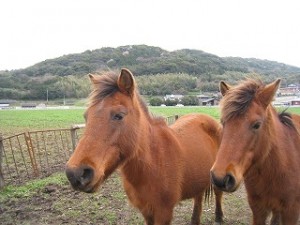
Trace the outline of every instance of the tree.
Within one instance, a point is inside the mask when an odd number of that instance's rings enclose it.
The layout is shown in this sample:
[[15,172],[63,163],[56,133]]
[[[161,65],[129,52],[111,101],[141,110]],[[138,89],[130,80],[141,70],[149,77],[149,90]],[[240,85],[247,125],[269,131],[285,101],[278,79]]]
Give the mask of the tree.
[[159,106],[164,103],[163,99],[159,97],[152,97],[149,102],[151,106]]
[[184,105],[190,105],[194,106],[199,105],[199,102],[197,96],[185,96],[181,99],[181,103]]
[[178,100],[173,100],[167,99],[165,102],[166,106],[176,106],[174,105],[178,104]]

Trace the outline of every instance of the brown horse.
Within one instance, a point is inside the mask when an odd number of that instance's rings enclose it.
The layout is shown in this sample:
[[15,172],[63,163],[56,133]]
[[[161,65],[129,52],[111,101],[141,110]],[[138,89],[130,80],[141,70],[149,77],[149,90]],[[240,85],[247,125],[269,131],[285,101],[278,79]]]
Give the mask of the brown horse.
[[[205,192],[211,189],[210,176],[210,169],[215,159],[220,140],[221,125],[209,116],[192,114],[179,118],[174,125],[168,127],[164,119],[152,117],[137,91],[136,84],[133,76],[129,70],[123,68],[119,75],[111,73],[100,76],[90,76],[94,89],[90,97],[90,104],[85,114],[86,122],[85,131],[75,151],[67,163],[66,174],[73,188],[85,192],[95,192],[103,182],[107,178],[118,168],[120,169],[123,185],[130,202],[139,209],[143,216],[147,225],[164,225],[171,224],[173,209],[180,200],[194,198],[194,206],[192,218],[192,224],[199,224],[202,205],[202,199]],[[216,222],[221,223],[222,219],[221,199],[222,191],[215,191],[216,197]]]
[[274,213],[270,224],[296,225],[299,217],[300,205],[300,137],[297,131],[298,124],[294,125],[294,122],[299,123],[299,117],[285,113],[278,114],[271,104],[280,83],[279,79],[267,85],[263,85],[261,81],[247,80],[235,87],[231,87],[222,81],[220,84],[220,89],[223,96],[221,103],[221,121],[223,125],[222,139],[216,160],[211,170],[211,177],[214,185],[224,191],[232,192],[236,190],[243,179],[247,191],[249,204],[253,214],[253,225],[264,225],[269,214]]

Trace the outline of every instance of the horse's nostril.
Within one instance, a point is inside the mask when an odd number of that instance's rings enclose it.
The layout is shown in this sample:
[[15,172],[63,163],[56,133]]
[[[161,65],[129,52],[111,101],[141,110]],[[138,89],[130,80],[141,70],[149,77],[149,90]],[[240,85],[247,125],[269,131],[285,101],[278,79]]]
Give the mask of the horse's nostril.
[[211,178],[212,182],[214,185],[222,190],[226,191],[230,191],[229,192],[234,190],[236,182],[234,176],[229,173],[224,177],[216,177],[214,173],[212,171],[211,173]]
[[86,185],[87,184],[92,180],[94,172],[92,171],[94,170],[89,167],[87,167],[83,169],[83,172],[81,177],[81,181],[82,185]]
[[66,171],[66,175],[69,181],[73,187],[77,186],[77,182],[78,183],[76,178],[74,170],[67,168]]
[[223,179],[221,179],[217,178],[213,171],[211,171],[211,180],[214,185],[219,188],[223,188]]
[[234,189],[236,181],[235,183],[235,180],[234,176],[230,175],[232,174],[227,174],[224,179],[224,185],[226,189],[226,190],[230,191]]
[[84,166],[74,169],[67,168],[66,171],[66,175],[72,186],[76,189],[84,189],[91,181],[93,177],[94,173],[93,169],[89,167],[85,166]]

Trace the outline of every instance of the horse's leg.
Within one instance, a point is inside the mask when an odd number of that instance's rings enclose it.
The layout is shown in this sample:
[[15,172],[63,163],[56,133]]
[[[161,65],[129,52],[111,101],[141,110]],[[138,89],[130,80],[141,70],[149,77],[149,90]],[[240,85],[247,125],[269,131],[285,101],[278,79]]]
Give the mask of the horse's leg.
[[215,198],[215,206],[216,204],[215,211],[215,225],[219,225],[222,224],[223,220],[222,202],[222,198],[223,192],[216,188],[214,188]]
[[299,213],[300,209],[298,207],[292,208],[294,207],[290,207],[289,210],[289,211],[282,212],[281,214],[282,224],[287,225],[297,225],[297,222],[299,218]]
[[173,209],[174,207],[163,208],[159,208],[159,207],[155,209],[154,214],[154,225],[171,225],[171,223],[173,215]]
[[203,193],[201,193],[201,194],[195,197],[194,200],[194,205],[192,217],[191,221],[191,225],[199,225],[200,223],[200,218],[202,210],[202,205]]
[[154,225],[154,221],[153,217],[149,216],[150,217],[145,218],[147,217],[144,217],[145,221],[145,225]]
[[145,223],[145,225],[154,225],[154,221],[153,217],[146,217],[148,218],[144,217]]
[[154,225],[154,218],[153,213],[148,211],[149,210],[141,210],[141,212],[143,216],[145,221],[145,225]]
[[266,220],[270,212],[270,211],[263,208],[264,207],[259,207],[259,205],[257,204],[251,204],[251,203],[249,200],[250,207],[252,211],[253,214],[253,218],[252,225],[264,225],[266,224]]
[[272,211],[272,216],[270,225],[280,225],[281,224],[280,220],[281,221],[280,213],[278,212]]
[[150,213],[149,211],[142,211],[143,216],[145,221],[145,225],[170,225],[172,220],[173,212],[172,206],[171,208],[165,208],[157,207],[154,211]]

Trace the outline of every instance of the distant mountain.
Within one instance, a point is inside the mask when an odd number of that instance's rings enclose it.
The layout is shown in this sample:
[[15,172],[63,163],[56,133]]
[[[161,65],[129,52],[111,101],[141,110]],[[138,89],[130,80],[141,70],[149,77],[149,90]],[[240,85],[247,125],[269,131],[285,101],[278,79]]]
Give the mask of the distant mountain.
[[[17,99],[45,99],[45,90],[49,89],[50,98],[61,98],[61,96],[80,98],[78,97],[85,97],[90,90],[85,74],[93,73],[105,70],[113,70],[125,67],[129,68],[136,76],[160,74],[185,74],[198,79],[195,85],[197,90],[216,90],[218,82],[221,79],[229,81],[233,83],[250,73],[255,73],[260,75],[263,79],[268,81],[280,76],[285,79],[285,83],[291,82],[300,83],[300,68],[272,61],[251,58],[227,57],[219,57],[215,55],[198,50],[184,49],[170,52],[157,47],[142,45],[135,45],[131,46],[124,46],[116,48],[103,48],[91,51],[89,50],[79,54],[72,54],[66,55],[53,59],[49,59],[24,69],[8,71],[0,71],[0,98]],[[145,91],[145,93],[161,93],[159,90],[155,92],[151,91]],[[177,87],[179,84],[174,85],[182,92],[183,87]]]
[[255,58],[251,58],[229,57],[224,57],[223,59],[225,60],[227,65],[228,65],[228,70],[231,70],[231,66],[236,70],[241,69],[241,71],[252,72],[257,73],[263,75],[273,75],[284,76],[294,74],[299,74],[300,70],[300,68],[299,67],[291,66],[286,64],[273,61],[257,59]]
[[272,61],[255,59],[247,59],[235,57],[221,57],[198,50],[192,50],[186,49],[169,52],[158,47],[154,47],[143,45],[135,45],[133,46],[124,46],[116,48],[103,48],[91,51],[89,50],[79,54],[71,54],[53,59],[46,60],[24,69],[11,71],[12,74],[25,74],[28,76],[42,76],[46,74],[51,74],[60,76],[75,75],[82,75],[101,70],[114,69],[124,67],[128,67],[137,75],[141,75],[163,73],[183,73],[199,75],[207,73],[214,74],[222,74],[226,71],[253,72],[265,75],[272,74],[284,75],[291,74],[300,73],[300,68]]

